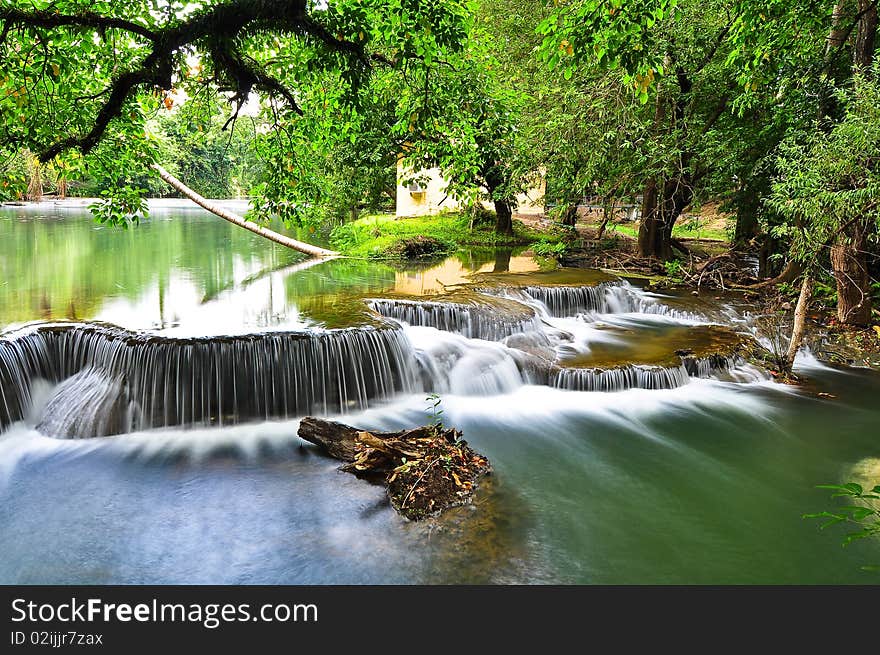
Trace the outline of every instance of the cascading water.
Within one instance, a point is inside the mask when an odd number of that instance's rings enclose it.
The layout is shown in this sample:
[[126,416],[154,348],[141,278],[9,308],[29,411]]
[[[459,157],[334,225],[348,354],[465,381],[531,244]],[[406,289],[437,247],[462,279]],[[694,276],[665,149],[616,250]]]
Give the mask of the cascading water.
[[684,364],[678,367],[651,367],[629,366],[605,370],[570,368],[558,368],[551,376],[551,386],[562,389],[578,391],[602,392],[619,391],[632,388],[645,389],[672,389],[690,383],[690,376]]
[[[660,296],[586,270],[541,271],[526,257],[503,261],[480,252],[402,271],[377,262],[327,261],[306,271],[284,268],[296,260],[206,215],[147,221],[132,240],[95,228],[88,214],[47,221],[0,210],[0,258],[8,270],[0,289],[0,326],[35,320],[102,320],[153,333],[136,335],[105,325],[45,325],[0,334],[0,438],[0,581],[9,584],[453,584],[542,583],[567,584],[859,584],[869,551],[840,552],[839,542],[796,522],[801,513],[818,509],[815,483],[876,483],[879,377],[856,368],[827,369],[802,352],[797,362],[805,386],[779,385],[735,356],[756,352],[753,342],[736,351],[731,335],[749,328],[750,301],[716,291]],[[432,420],[424,391],[441,393],[442,420],[490,458],[498,474],[475,505],[426,524],[403,524],[389,506],[383,489],[334,472],[339,464],[300,446],[295,415],[300,407],[367,430],[400,430]],[[470,321],[504,320],[509,329],[465,333],[468,322],[416,325],[416,319],[379,321],[360,298],[418,299],[493,308]],[[387,324],[402,323],[358,354],[355,344],[380,337],[335,333],[328,328]],[[128,431],[124,436],[101,439],[53,439]],[[291,360],[307,351],[315,354],[308,365]],[[792,529],[780,530],[780,516],[793,517]],[[572,291],[605,282],[600,292]],[[474,290],[494,286],[489,301]]]
[[[755,368],[746,369],[740,356],[732,352],[694,355],[692,351],[668,352],[668,362],[654,365],[641,365],[637,363],[590,366],[579,363],[599,341],[617,348],[635,331],[650,330],[652,325],[674,323],[681,329],[694,330],[712,337],[720,328],[688,327],[697,320],[697,315],[674,310],[658,301],[659,296],[647,293],[623,281],[579,287],[559,286],[498,287],[482,291],[532,308],[535,318],[521,326],[499,312],[486,319],[492,329],[481,333],[482,338],[498,341],[505,331],[495,328],[500,324],[521,329],[500,339],[500,343],[487,343],[466,338],[479,315],[468,306],[410,301],[403,303],[372,301],[376,310],[409,324],[405,329],[416,350],[426,389],[459,395],[488,395],[505,393],[520,385],[537,384],[577,391],[619,391],[632,388],[647,389],[673,389],[688,383],[693,378],[710,378],[736,370],[739,375],[727,377],[750,381],[762,379],[764,375]],[[736,340],[733,334],[720,332],[719,341],[728,340],[731,347]],[[619,329],[610,331],[605,323],[610,322]]]
[[44,332],[36,331],[27,335],[26,344],[14,339],[0,338],[0,431],[9,424],[24,417],[32,403],[31,390],[33,381],[40,379],[58,379],[55,369],[50,342]]
[[177,339],[129,332],[106,325],[68,324],[32,328],[0,339],[0,404],[3,408],[3,427],[24,417],[31,400],[31,384],[39,378],[60,384],[48,402],[40,425],[55,436],[97,436],[135,429],[202,423],[232,423],[243,420],[292,417],[312,412],[340,412],[366,408],[370,401],[420,389],[413,352],[401,329],[371,328],[309,333],[279,332],[214,339]]
[[539,308],[547,317],[572,317],[583,314],[590,316],[610,314],[643,314],[666,317],[675,320],[703,322],[706,318],[694,312],[678,310],[663,302],[664,296],[644,291],[623,280],[615,280],[602,282],[592,286],[540,286],[532,285],[520,287],[484,287],[479,290],[484,293],[514,299]]
[[498,341],[513,334],[524,332],[540,330],[540,320],[525,307],[514,315],[509,315],[498,311],[491,306],[425,301],[375,299],[368,302],[372,309],[384,317],[393,319],[414,326],[425,326],[462,335],[468,338]]
[[600,313],[608,313],[609,304],[608,299],[611,292],[625,283],[621,281],[599,283],[595,286],[573,287],[560,286],[554,287],[530,286],[524,287],[520,291],[527,296],[542,303],[551,317],[571,317],[583,312]]
[[131,401],[124,379],[94,368],[89,367],[64,380],[52,392],[44,406],[35,408],[40,417],[36,427],[42,433],[65,438],[86,438],[112,435],[128,432],[139,424],[137,405]]
[[[28,416],[43,433],[58,437],[95,437],[166,426],[228,423],[362,410],[394,395],[429,391],[458,395],[488,396],[507,393],[522,385],[542,385],[574,391],[619,391],[627,389],[672,389],[688,383],[691,378],[707,378],[736,369],[729,379],[754,379],[757,373],[740,371],[742,362],[734,355],[692,356],[690,350],[657,365],[636,361],[591,365],[591,351],[602,343],[613,352],[635,331],[650,329],[653,320],[690,322],[694,316],[680,317],[655,297],[621,280],[588,286],[554,286],[498,287],[473,296],[459,292],[436,300],[372,299],[367,302],[376,313],[403,325],[306,332],[277,332],[214,338],[179,338],[131,332],[106,324],[47,324],[34,326],[0,337],[0,429]],[[38,379],[57,386],[40,402],[35,402],[31,387]]]
[[689,383],[693,378],[706,379],[730,373],[727,377],[735,381],[752,382],[767,379],[766,374],[755,367],[746,365],[745,361],[739,356],[710,355],[706,357],[683,357],[680,366],[648,366],[630,365],[608,369],[574,368],[557,368],[550,373],[550,386],[567,390],[608,392],[629,389],[673,389]]

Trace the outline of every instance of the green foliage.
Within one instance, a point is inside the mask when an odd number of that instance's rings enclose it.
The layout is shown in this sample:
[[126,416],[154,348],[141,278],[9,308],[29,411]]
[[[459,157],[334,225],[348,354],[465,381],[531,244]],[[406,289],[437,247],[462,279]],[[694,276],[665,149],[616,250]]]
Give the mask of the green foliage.
[[857,74],[853,80],[853,88],[838,91],[838,102],[845,109],[842,119],[829,130],[815,129],[805,134],[799,134],[783,143],[777,165],[780,175],[773,187],[769,202],[773,209],[790,220],[773,228],[774,237],[792,241],[792,255],[803,262],[813,262],[818,254],[823,252],[843,229],[855,219],[865,219],[872,225],[875,236],[880,215],[877,199],[880,195],[880,85],[876,78],[879,70],[876,66],[873,75]]
[[836,282],[830,274],[826,273],[814,279],[813,286],[813,299],[827,307],[832,307],[836,305],[838,296]]
[[530,186],[535,171],[516,168],[517,120],[525,99],[519,90],[501,82],[497,76],[498,60],[489,49],[494,39],[486,27],[478,23],[470,35],[467,51],[444,66],[428,71],[397,92],[399,121],[394,129],[403,144],[404,184],[417,180],[419,171],[437,167],[448,182],[445,192],[466,206],[473,206],[482,201],[514,203],[515,195]]
[[[280,218],[288,224],[337,224],[391,208],[396,182],[408,182],[426,168],[438,167],[449,183],[446,193],[470,207],[484,201],[509,203],[544,172],[548,199],[566,206],[586,196],[634,200],[650,181],[688,190],[687,203],[722,194],[741,215],[759,219],[779,250],[793,242],[796,256],[804,261],[857,210],[876,220],[874,167],[878,98],[874,82],[851,81],[850,42],[829,53],[827,40],[834,2],[804,10],[795,0],[573,0],[550,3],[540,0],[339,1],[307,4],[308,21],[293,29],[285,12],[297,5],[276,0],[205,0],[197,4],[153,1],[7,0],[0,12],[45,10],[73,20],[89,12],[112,25],[60,25],[8,20],[0,44],[0,150],[5,154],[44,152],[60,142],[69,145],[39,171],[48,191],[71,181],[71,193],[100,193],[118,209],[100,209],[102,220],[128,225],[138,214],[133,195],[167,193],[149,167],[156,160],[208,197],[252,194],[254,219]],[[113,83],[151,62],[152,35],[178,29],[219,9],[251,10],[256,6],[277,6],[278,15],[249,22],[228,39],[203,36],[182,43],[160,58],[163,68],[125,93],[105,132],[92,144],[88,134],[106,108]],[[15,163],[0,165],[5,181],[0,198],[24,197],[35,176]],[[832,97],[834,89],[845,89],[836,98],[823,133],[816,124],[817,104]],[[701,225],[676,226],[675,236],[707,236]],[[226,118],[246,101],[259,111],[243,113],[224,130]],[[397,180],[398,156],[408,172]],[[247,75],[229,63],[247,64]]]
[[683,278],[682,274],[683,272],[682,266],[680,260],[670,260],[663,263],[667,276],[673,280],[680,282]]
[[397,218],[393,215],[366,216],[355,221],[338,226],[331,232],[331,245],[348,256],[378,259],[398,258],[398,244],[402,241],[419,237],[427,237],[448,244],[450,252],[468,245],[486,246],[503,245],[525,245],[544,238],[550,243],[554,235],[545,235],[529,228],[518,222],[514,222],[514,236],[508,237],[496,234],[490,225],[475,224],[471,230],[469,217],[458,213],[447,213],[432,216]]
[[799,287],[787,282],[784,282],[777,285],[776,286],[778,293],[783,296],[790,298],[796,298],[799,294]]
[[[563,75],[537,77],[530,94],[541,106],[533,121],[531,142],[548,145],[542,156],[548,171],[548,196],[564,204],[586,194],[620,198],[637,195],[648,181],[682,181],[675,188],[688,188],[698,200],[723,194],[745,223],[759,221],[767,230],[781,225],[783,233],[791,223],[791,216],[780,216],[775,206],[763,202],[777,173],[777,146],[786,137],[800,138],[815,129],[812,119],[832,88],[849,78],[849,42],[829,53],[827,37],[832,23],[833,1],[807,10],[793,0],[719,0],[708,2],[685,0],[622,1],[574,0],[556,3],[538,17],[538,49],[543,60]],[[785,250],[790,234],[777,235],[771,243]],[[840,28],[850,28],[850,14]]]
[[550,241],[546,239],[541,240],[532,244],[531,248],[536,255],[548,257],[556,257],[564,255],[567,250],[567,244],[561,241]]
[[[262,126],[252,117],[241,117],[224,128],[229,109],[219,103],[215,96],[193,98],[169,110],[160,110],[156,116],[147,123],[148,135],[157,142],[158,158],[163,166],[200,194],[209,198],[227,198],[247,195],[256,183],[262,164],[251,146]],[[166,185],[152,178],[145,181],[151,194],[161,196],[175,192]]]
[[[329,4],[307,2],[305,19],[298,4],[271,0],[204,0],[198,4],[141,0],[124,3],[75,0],[7,0],[0,11],[4,26],[0,40],[0,146],[11,151],[29,149],[65,163],[75,179],[86,179],[130,209],[130,190],[149,188],[150,166],[159,156],[179,154],[180,175],[190,175],[210,195],[221,195],[228,168],[241,164],[222,147],[213,123],[203,139],[166,124],[164,138],[146,130],[181,92],[191,99],[206,95],[231,100],[235,112],[255,89],[263,112],[256,147],[264,163],[256,194],[256,216],[297,222],[303,209],[326,201],[313,190],[330,190],[365,163],[375,173],[377,155],[386,163],[397,155],[397,149],[374,143],[324,177],[319,164],[339,161],[343,142],[354,144],[375,107],[371,77],[379,69],[391,79],[418,80],[419,88],[439,62],[459,53],[470,29],[465,3],[455,0],[422,3],[411,0],[341,0]],[[343,194],[346,203],[380,187],[372,179]],[[309,182],[299,164],[302,153],[308,153],[307,168],[318,181]],[[129,211],[103,213],[106,220],[124,220]],[[218,170],[221,186],[214,186],[206,170]],[[392,106],[396,124],[405,122],[396,102]],[[230,15],[254,17],[239,24],[227,20]],[[385,123],[375,133],[400,135]],[[388,166],[381,166],[380,177],[389,180]]]
[[137,225],[140,219],[148,217],[148,207],[144,195],[147,190],[127,186],[110,190],[105,190],[101,193],[102,199],[88,206],[98,222],[120,226],[126,228],[132,225]]
[[633,84],[639,100],[643,105],[648,99],[648,89],[658,75],[663,75],[663,50],[656,47],[658,32],[654,27],[658,22],[670,16],[677,5],[677,0],[576,0],[569,3],[558,3],[556,10],[539,23],[536,31],[544,37],[541,46],[541,55],[552,68],[560,68],[566,81],[572,79],[577,66],[584,62],[595,63],[603,67],[622,68],[625,81]]
[[10,153],[2,153],[3,160],[0,164],[0,200],[20,200],[26,197],[29,177],[26,157],[24,152],[14,152]]
[[[828,32],[831,25],[835,2],[811,4],[806,12],[803,3],[793,0],[769,0],[758,2],[751,0],[741,0],[734,3],[730,37],[734,46],[728,54],[725,64],[737,72],[737,81],[743,93],[736,101],[737,107],[744,108],[762,100],[762,94],[771,94],[781,101],[780,107],[786,112],[801,102],[795,99],[803,92],[814,93],[823,83],[822,70]],[[847,61],[845,56],[838,61]]]
[[[842,542],[845,547],[858,540],[880,535],[880,512],[877,501],[880,501],[880,484],[866,491],[860,484],[849,482],[842,485],[820,485],[816,487],[832,491],[831,498],[846,498],[859,504],[839,506],[830,511],[825,511],[802,515],[806,519],[814,519],[823,521],[819,529],[823,529],[839,524],[848,524],[856,526],[856,530],[845,535]],[[864,566],[864,570],[880,571],[880,566]]]

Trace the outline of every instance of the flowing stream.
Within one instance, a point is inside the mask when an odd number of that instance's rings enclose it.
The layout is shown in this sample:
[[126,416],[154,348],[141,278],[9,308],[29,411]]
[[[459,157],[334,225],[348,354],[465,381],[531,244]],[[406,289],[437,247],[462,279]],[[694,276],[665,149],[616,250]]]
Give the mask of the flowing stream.
[[[122,232],[94,225],[82,208],[48,205],[0,210],[0,557],[0,583],[532,583],[870,583],[859,565],[880,562],[880,543],[866,540],[842,550],[839,535],[822,533],[800,515],[829,507],[828,495],[814,485],[880,478],[879,409],[880,375],[866,370],[828,368],[804,352],[797,362],[808,383],[798,389],[781,385],[742,357],[741,345],[752,340],[748,306],[739,298],[651,293],[633,281],[593,271],[552,270],[546,263],[509,252],[465,252],[442,262],[398,268],[379,263],[338,260],[313,264],[187,206],[165,201],[137,230]],[[399,429],[429,422],[427,393],[440,394],[443,420],[491,459],[495,472],[472,505],[422,523],[406,523],[389,507],[382,488],[336,472],[336,464],[296,438],[298,418],[310,414],[335,417],[366,429]]]

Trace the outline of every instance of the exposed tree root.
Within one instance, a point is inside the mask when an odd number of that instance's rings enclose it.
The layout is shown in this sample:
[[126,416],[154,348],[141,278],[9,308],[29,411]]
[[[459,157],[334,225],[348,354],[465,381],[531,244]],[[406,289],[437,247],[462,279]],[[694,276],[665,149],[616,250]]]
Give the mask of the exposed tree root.
[[492,471],[487,459],[469,447],[458,431],[437,426],[425,426],[398,432],[368,432],[336,422],[307,416],[300,422],[299,437],[321,447],[330,455],[345,462],[339,469],[370,479],[385,482],[391,505],[403,516],[412,520],[418,520],[439,514],[447,509],[470,502],[480,479]]

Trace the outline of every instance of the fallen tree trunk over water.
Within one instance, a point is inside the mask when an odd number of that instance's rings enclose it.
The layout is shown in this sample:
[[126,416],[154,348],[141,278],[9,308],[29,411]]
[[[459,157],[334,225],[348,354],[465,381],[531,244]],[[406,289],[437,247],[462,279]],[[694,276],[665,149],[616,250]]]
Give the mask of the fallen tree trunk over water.
[[336,422],[310,417],[302,418],[298,433],[299,437],[324,449],[329,455],[344,462],[341,470],[384,482],[392,505],[398,513],[411,520],[417,520],[436,515],[447,509],[470,502],[480,478],[492,471],[487,459],[469,447],[458,431],[437,426],[425,426],[397,432],[369,432]]
[[232,223],[279,244],[315,257],[326,258],[339,256],[338,252],[329,250],[290,238],[246,219],[211,202],[190,188],[159,165],[153,163],[153,168],[157,171],[161,179],[194,202],[210,212]]

